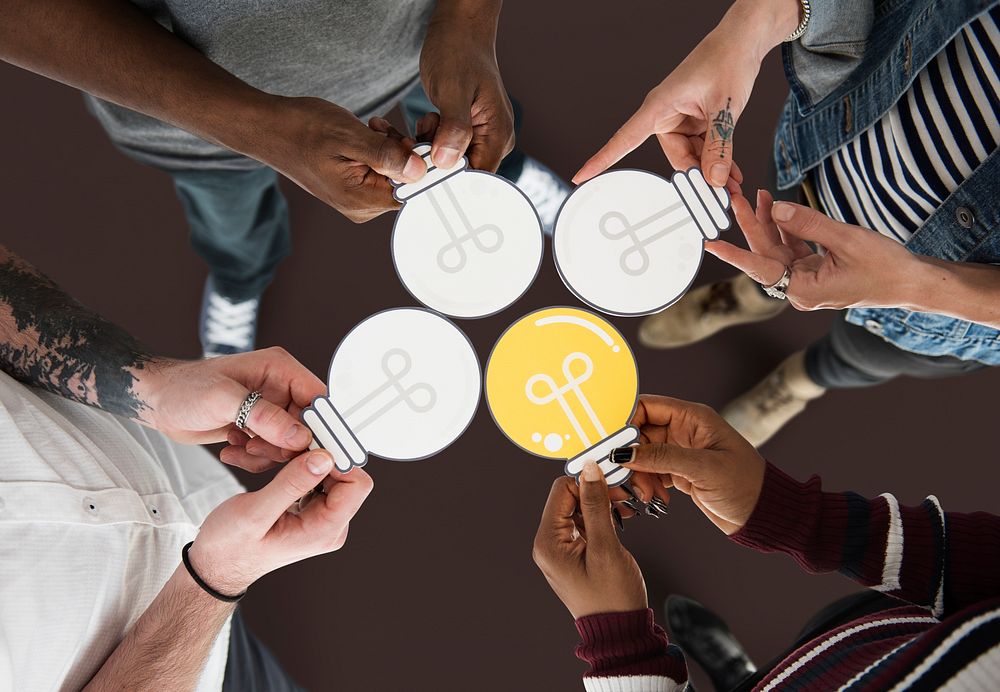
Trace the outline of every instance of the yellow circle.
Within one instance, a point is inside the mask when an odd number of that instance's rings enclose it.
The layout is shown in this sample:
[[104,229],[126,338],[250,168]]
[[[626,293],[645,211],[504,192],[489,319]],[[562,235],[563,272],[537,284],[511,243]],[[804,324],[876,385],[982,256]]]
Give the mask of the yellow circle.
[[630,348],[620,333],[604,319],[588,311],[566,307],[542,309],[523,317],[510,326],[497,342],[487,364],[485,389],[488,406],[496,423],[513,442],[532,454],[553,459],[569,459],[616,433],[629,423],[637,401],[638,383],[636,362]]

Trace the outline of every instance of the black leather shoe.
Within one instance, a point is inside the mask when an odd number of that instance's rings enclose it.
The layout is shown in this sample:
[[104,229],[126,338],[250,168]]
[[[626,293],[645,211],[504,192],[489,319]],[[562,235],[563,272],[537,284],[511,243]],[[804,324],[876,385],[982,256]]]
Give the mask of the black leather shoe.
[[716,614],[694,600],[678,595],[672,595],[666,599],[665,608],[667,627],[671,642],[681,647],[687,657],[695,661],[709,676],[716,690],[722,692],[734,689],[742,680],[756,671],[756,667],[724,621]]

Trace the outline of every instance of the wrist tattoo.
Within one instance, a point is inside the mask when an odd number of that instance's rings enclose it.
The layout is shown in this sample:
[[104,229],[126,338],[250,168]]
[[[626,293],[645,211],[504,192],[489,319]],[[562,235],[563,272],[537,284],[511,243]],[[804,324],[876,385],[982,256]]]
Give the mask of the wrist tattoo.
[[113,413],[140,420],[149,407],[134,391],[136,380],[133,372],[144,368],[151,358],[128,333],[74,300],[32,266],[0,246],[0,369],[24,383],[46,389],[69,399],[91,405]]
[[729,97],[725,107],[716,114],[712,120],[709,132],[709,146],[718,152],[719,158],[725,158],[731,149],[733,133],[734,133],[734,121],[731,109],[731,97]]

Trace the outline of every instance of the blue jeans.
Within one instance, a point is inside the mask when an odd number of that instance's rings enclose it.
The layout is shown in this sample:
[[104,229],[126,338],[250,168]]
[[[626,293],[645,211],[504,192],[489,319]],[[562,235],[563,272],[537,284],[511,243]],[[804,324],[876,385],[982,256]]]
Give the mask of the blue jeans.
[[[279,263],[292,250],[287,201],[279,190],[277,173],[266,166],[252,170],[212,170],[170,171],[189,223],[191,243],[197,254],[208,264],[216,290],[224,296],[236,302],[259,296],[271,282]],[[411,132],[417,119],[434,108],[419,84],[403,98],[400,106]],[[520,175],[525,157],[516,147],[501,163],[498,173],[515,182]],[[515,130],[520,128],[521,106],[514,100]]]

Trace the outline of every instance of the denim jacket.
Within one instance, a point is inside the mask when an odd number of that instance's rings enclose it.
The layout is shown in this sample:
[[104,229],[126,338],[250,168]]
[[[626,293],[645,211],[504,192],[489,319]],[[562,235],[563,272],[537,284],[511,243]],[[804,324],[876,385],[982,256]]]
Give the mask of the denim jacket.
[[[775,136],[774,153],[779,188],[786,189],[801,183],[812,168],[880,119],[906,91],[921,70],[943,49],[963,26],[996,4],[996,0],[828,0],[814,3],[808,30],[799,41],[783,45],[783,59],[790,90]],[[953,261],[1000,264],[1000,158],[995,150],[944,202],[905,244],[911,252]],[[945,355],[1000,366],[1000,330],[944,316],[897,309],[854,309],[847,310],[847,321],[862,326],[904,350],[931,356]]]

